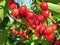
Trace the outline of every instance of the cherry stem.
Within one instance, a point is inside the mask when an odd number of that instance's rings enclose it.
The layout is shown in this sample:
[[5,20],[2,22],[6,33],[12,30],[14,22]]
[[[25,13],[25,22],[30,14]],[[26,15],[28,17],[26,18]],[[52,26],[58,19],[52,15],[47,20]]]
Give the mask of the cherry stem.
[[48,18],[52,20],[52,23],[53,21],[56,25],[56,21],[51,17]]

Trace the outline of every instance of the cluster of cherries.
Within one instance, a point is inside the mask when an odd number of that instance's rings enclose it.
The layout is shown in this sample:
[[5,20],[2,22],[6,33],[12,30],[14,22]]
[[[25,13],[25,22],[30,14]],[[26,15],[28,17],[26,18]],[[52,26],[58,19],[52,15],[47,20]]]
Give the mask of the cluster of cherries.
[[[9,8],[11,11],[12,16],[19,19],[24,18],[25,18],[29,26],[33,28],[36,32],[36,36],[39,38],[41,36],[42,36],[51,41],[55,40],[54,34],[53,34],[56,29],[57,31],[57,27],[56,24],[52,24],[49,26],[46,25],[45,19],[48,18],[49,18],[50,14],[50,11],[48,9],[48,4],[46,2],[42,2],[40,5],[40,7],[42,12],[41,16],[39,13],[38,15],[33,12],[34,11],[28,10],[26,6],[20,6],[13,1],[15,0],[8,0],[9,2]],[[29,37],[24,33],[20,32],[18,33],[18,31],[12,30],[13,35],[14,34],[19,34],[23,36],[24,37],[26,37],[23,39],[27,39]]]
[[26,33],[19,31],[18,31],[14,29],[13,30],[12,28],[11,33],[15,35],[19,35],[22,36],[23,41],[24,40],[28,39],[28,35]]

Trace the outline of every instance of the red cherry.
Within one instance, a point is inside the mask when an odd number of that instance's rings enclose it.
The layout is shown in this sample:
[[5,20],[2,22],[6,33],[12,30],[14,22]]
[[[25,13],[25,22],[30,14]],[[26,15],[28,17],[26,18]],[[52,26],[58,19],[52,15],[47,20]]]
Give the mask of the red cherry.
[[22,17],[19,15],[15,18],[20,19]]
[[43,34],[44,39],[45,37],[46,39],[46,35],[47,35],[45,31]]
[[36,28],[36,32],[37,30],[39,33],[40,26],[37,26]]
[[27,7],[25,6],[21,6],[19,7],[19,11],[21,14],[25,14],[27,10]]
[[15,3],[11,3],[10,5],[9,3],[9,8],[12,9],[17,8],[17,4]]
[[14,0],[8,0],[8,1],[10,4],[14,2]]
[[27,40],[28,38],[28,36],[22,38],[23,40]]
[[54,42],[54,45],[60,45],[60,40],[59,42],[58,40]]
[[37,39],[38,38],[41,36],[39,32],[36,32]]
[[45,29],[46,28],[42,26],[41,25],[39,30],[41,34],[44,33]]
[[26,37],[26,34],[24,33],[21,35],[24,37]]
[[14,29],[12,29],[11,33],[14,34],[16,33],[16,30]]
[[34,21],[34,25],[37,25],[35,26],[39,25],[39,23],[36,19],[35,17],[33,20]]
[[29,19],[33,19],[34,17],[34,12],[30,11],[27,11],[26,13],[26,17]]
[[22,36],[26,39],[28,38],[28,34],[27,36],[24,32]]
[[42,4],[40,4],[40,8],[43,10],[47,10],[48,8],[48,4],[46,2],[42,2]]
[[32,24],[34,25],[30,26],[34,29],[36,29],[36,25]]
[[17,35],[20,33],[17,31],[14,33]]
[[42,24],[41,22],[42,26],[46,27],[46,22],[42,22]]
[[12,10],[12,14],[15,18],[16,17],[19,15],[19,9],[16,9],[16,8]]
[[55,39],[54,35],[53,34],[53,33],[49,35],[46,35],[46,37],[49,41],[53,42]]
[[42,14],[44,17],[44,18],[48,18],[50,14],[51,13],[47,10],[45,11],[43,11]]
[[22,35],[23,33],[24,32],[19,32],[19,35]]
[[39,22],[43,22],[44,21],[44,17],[41,15],[37,15],[36,18]]
[[27,22],[30,26],[33,25],[33,20],[29,19],[28,21],[27,19]]
[[51,24],[52,28],[54,31],[58,29],[57,28],[56,24],[52,24],[52,26]]
[[51,26],[47,26],[45,30],[46,33],[49,34],[53,33],[54,32]]

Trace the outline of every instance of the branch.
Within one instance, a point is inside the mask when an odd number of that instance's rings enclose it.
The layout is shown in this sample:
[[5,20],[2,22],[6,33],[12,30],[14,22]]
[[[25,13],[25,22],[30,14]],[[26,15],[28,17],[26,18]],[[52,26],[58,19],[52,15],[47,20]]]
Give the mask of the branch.
[[51,17],[48,18],[52,20],[52,23],[53,21],[56,25],[56,21]]

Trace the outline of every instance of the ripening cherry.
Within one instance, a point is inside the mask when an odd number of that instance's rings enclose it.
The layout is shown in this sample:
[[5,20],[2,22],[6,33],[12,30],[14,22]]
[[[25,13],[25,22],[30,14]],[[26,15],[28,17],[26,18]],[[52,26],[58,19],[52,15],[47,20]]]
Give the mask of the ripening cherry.
[[26,14],[27,8],[26,6],[20,6],[19,8],[19,12],[22,14]]
[[13,34],[15,34],[16,30],[14,29],[12,29],[11,32]]
[[50,14],[51,13],[47,10],[45,11],[43,11],[42,14],[44,17],[44,18],[48,18]]
[[41,15],[37,15],[36,18],[39,22],[43,22],[44,21],[44,17]]
[[18,31],[15,31],[15,34],[18,35]]
[[16,8],[12,10],[12,14],[15,18],[16,17],[19,15],[19,9],[16,9]]
[[17,8],[17,4],[15,3],[11,3],[10,5],[9,3],[9,7],[12,11],[14,8]]
[[46,22],[45,21],[41,23],[42,25],[42,26],[46,27]]
[[34,12],[30,11],[27,11],[26,14],[27,19],[33,19],[34,17]]
[[48,9],[48,4],[46,2],[42,2],[40,5],[40,7],[43,11]]
[[45,29],[45,32],[48,34],[50,34],[54,32],[54,31],[51,26],[47,26]]
[[14,34],[16,34],[17,36],[18,33],[19,32],[14,29],[12,29],[11,33]]

